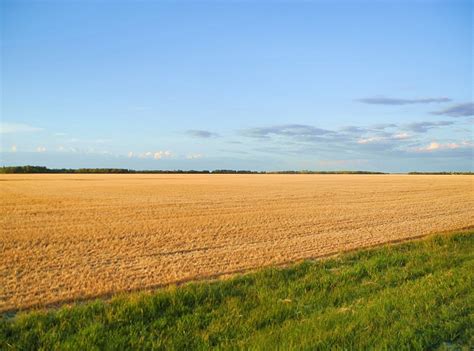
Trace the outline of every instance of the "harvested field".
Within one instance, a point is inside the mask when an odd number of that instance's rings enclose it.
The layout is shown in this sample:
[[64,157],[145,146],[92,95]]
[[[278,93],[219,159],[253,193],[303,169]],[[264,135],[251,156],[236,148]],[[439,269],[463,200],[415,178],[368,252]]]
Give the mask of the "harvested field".
[[468,176],[346,175],[75,175],[0,175],[0,312],[105,295],[115,292],[151,288],[159,285],[236,272],[263,266],[325,255],[386,242],[403,240],[436,232],[474,226],[474,177]]

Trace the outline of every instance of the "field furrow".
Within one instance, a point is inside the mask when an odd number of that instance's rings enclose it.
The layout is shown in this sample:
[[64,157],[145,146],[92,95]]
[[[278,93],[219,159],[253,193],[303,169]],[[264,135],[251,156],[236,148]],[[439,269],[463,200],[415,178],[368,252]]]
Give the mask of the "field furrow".
[[474,178],[469,176],[360,175],[57,175],[0,175],[0,312],[112,294],[116,292],[151,288],[162,285],[224,274],[330,254],[392,241],[403,240],[437,232],[474,226]]

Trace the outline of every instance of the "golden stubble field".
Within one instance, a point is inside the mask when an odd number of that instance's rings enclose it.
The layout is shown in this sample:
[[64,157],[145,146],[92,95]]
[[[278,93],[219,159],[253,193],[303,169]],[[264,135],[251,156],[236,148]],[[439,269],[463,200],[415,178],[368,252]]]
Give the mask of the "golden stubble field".
[[231,273],[268,265],[284,263],[392,241],[403,240],[431,233],[474,226],[474,176],[347,175],[59,175],[0,175],[1,212],[0,255],[0,312],[106,295],[116,292],[156,287],[160,285]]

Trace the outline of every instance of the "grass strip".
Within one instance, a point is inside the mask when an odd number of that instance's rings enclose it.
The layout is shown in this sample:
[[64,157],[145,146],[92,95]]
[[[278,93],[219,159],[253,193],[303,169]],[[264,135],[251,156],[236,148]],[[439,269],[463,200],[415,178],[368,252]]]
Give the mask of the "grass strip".
[[217,348],[222,349],[293,349],[297,350],[338,349],[448,350],[469,349],[474,346],[474,230],[434,236],[422,240],[358,251],[323,260],[307,261],[283,268],[270,268],[224,280],[192,283],[177,287],[172,286],[153,292],[136,293],[119,295],[107,301],[100,300],[53,309],[19,313],[12,318],[4,316],[0,319],[0,350],[96,350],[153,349],[180,350]]

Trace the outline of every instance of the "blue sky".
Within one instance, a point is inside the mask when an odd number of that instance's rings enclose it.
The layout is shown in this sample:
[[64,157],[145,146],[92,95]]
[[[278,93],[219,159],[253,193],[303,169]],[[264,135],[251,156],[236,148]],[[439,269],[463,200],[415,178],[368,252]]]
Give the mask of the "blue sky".
[[142,169],[208,169],[221,168],[267,170],[300,169],[322,170],[355,169],[401,172],[406,171],[473,170],[473,64],[472,1],[57,1],[5,1],[1,3],[1,38],[2,44],[1,159],[3,165],[33,164],[54,167],[114,167]]

